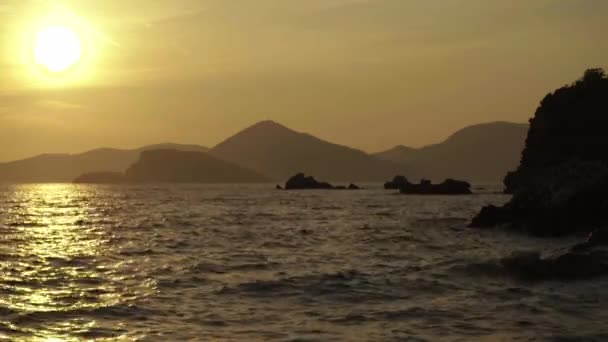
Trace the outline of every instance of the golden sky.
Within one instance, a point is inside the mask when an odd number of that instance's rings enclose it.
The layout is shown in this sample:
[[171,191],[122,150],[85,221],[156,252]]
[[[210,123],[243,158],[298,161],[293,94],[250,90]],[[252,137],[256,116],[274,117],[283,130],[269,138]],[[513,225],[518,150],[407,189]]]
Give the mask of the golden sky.
[[[608,47],[605,36],[608,31],[608,1],[602,0],[143,0],[90,0],[84,1],[0,0],[0,160],[8,160],[45,152],[76,152],[100,146],[129,147],[169,141],[212,146],[245,126],[270,118],[297,130],[308,132],[325,139],[370,151],[381,150],[399,144],[418,146],[440,141],[455,130],[471,124],[499,120],[524,122],[532,115],[540,99],[550,91],[579,77],[586,68],[608,66]],[[34,34],[50,16],[76,28],[84,43],[85,56],[77,68],[64,75],[50,76],[37,73],[29,56]]]

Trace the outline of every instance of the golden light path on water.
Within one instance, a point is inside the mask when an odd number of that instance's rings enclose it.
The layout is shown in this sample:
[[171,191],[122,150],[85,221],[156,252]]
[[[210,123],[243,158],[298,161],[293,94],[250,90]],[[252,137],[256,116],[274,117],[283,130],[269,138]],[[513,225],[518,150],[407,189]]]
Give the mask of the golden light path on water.
[[333,341],[442,340],[527,340],[531,336],[562,340],[605,340],[605,323],[608,319],[605,306],[607,278],[578,282],[528,284],[513,277],[498,262],[516,250],[562,250],[578,243],[578,238],[543,241],[516,234],[472,233],[464,227],[471,216],[487,203],[502,204],[509,198],[493,188],[474,196],[396,196],[379,187],[353,192],[278,192],[267,184],[238,185],[158,184],[104,185],[0,185],[0,341],[278,341],[329,340]]
[[116,306],[142,296],[154,289],[154,283],[141,283],[130,291],[126,287],[132,283],[128,270],[129,262],[108,258],[113,236],[103,225],[103,210],[97,200],[93,208],[91,199],[95,194],[73,185],[58,185],[21,185],[12,193],[11,206],[3,215],[9,226],[3,228],[0,247],[2,279],[0,283],[0,308],[12,314],[12,319],[5,321],[0,317],[0,322],[16,333],[10,340],[65,341],[88,339],[90,332],[104,328],[94,319],[83,319],[81,314]]

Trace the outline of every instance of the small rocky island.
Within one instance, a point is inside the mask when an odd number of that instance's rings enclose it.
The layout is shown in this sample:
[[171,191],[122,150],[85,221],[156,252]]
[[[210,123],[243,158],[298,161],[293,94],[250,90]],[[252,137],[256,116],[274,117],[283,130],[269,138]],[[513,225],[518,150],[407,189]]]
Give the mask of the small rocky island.
[[434,184],[429,180],[421,180],[419,184],[415,184],[409,183],[399,189],[401,194],[433,195],[465,195],[472,194],[470,183],[463,181],[448,179],[439,184]]
[[[350,184],[348,187],[344,186],[334,186],[327,182],[318,182],[315,178],[311,176],[307,176],[303,173],[298,173],[290,178],[286,183],[284,189],[287,190],[315,190],[313,189],[322,190],[357,190],[362,189],[354,184]],[[277,189],[280,189],[280,186],[277,186]]]
[[404,176],[400,175],[398,175],[394,177],[392,181],[389,181],[384,184],[384,188],[388,190],[398,190],[404,187],[409,184],[409,183],[408,179]]
[[418,195],[465,195],[472,194],[470,183],[463,181],[448,179],[439,184],[434,184],[429,180],[421,180],[419,184],[410,183],[406,177],[398,175],[391,181],[386,182],[383,187],[386,189],[398,189],[401,194]]
[[530,122],[530,128],[519,168],[515,171],[508,174],[505,180],[506,192],[514,194],[512,198],[504,207],[490,206],[483,208],[471,223],[471,227],[486,228],[500,225],[539,236],[557,236],[575,233],[588,233],[599,227],[608,226],[608,115],[608,78],[602,69],[592,69],[586,71],[583,77],[570,85],[561,88],[545,97]]

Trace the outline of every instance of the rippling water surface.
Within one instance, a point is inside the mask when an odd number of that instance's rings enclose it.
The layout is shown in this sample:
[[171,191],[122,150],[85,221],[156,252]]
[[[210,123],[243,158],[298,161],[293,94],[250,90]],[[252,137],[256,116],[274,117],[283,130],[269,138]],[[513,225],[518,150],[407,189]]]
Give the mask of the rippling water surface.
[[301,341],[485,340],[608,340],[607,281],[525,283],[509,277],[496,261],[515,250],[558,248],[577,240],[540,240],[498,232],[483,232],[465,229],[467,221],[482,205],[507,201],[504,195],[483,194],[465,197],[407,197],[376,189],[348,192],[284,192],[272,190],[272,186],[207,186],[185,185],[131,186],[62,185],[0,185],[0,339],[46,341],[98,340]]

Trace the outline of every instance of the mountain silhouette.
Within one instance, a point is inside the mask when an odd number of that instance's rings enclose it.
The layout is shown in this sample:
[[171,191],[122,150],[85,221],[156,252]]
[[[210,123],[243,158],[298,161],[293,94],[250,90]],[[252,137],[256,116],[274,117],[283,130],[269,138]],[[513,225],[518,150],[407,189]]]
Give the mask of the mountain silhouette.
[[78,154],[45,154],[26,159],[0,164],[0,181],[28,183],[41,182],[71,182],[78,177],[89,173],[112,172],[122,173],[138,160],[142,151],[157,150],[170,150],[206,152],[215,157],[265,176],[270,180],[283,181],[294,174],[304,172],[329,181],[344,182],[384,181],[398,174],[406,175],[409,179],[426,178],[441,181],[447,178],[455,178],[473,181],[500,181],[508,171],[517,168],[529,125],[501,122],[471,126],[457,132],[442,143],[417,149],[404,146],[398,146],[388,151],[370,155],[362,151],[322,140],[311,135],[294,131],[273,121],[263,121],[241,131],[210,150],[199,145],[159,144],[130,150],[124,149],[102,148]]
[[124,172],[129,166],[137,161],[142,151],[161,149],[170,149],[206,152],[207,148],[196,145],[184,145],[168,143],[152,145],[130,150],[123,149],[103,148],[97,149],[78,154],[45,154],[17,161],[0,163],[0,181],[5,182],[30,183],[71,182],[76,178],[84,174],[95,172]]
[[441,143],[424,147],[417,149],[404,146],[398,146],[390,150],[374,154],[379,159],[408,164],[413,173],[436,180],[442,180],[446,178],[460,178],[472,181],[500,181],[508,171],[513,170],[519,163],[529,127],[528,124],[501,122],[495,122],[470,126],[460,130]]
[[373,155],[378,158],[384,160],[405,164],[409,163],[414,157],[418,153],[419,149],[414,148],[402,145],[398,145],[388,150],[382,152],[374,153]]
[[206,153],[193,151],[163,150],[149,150],[141,153],[140,159],[126,171],[126,177],[129,182],[182,182],[205,183],[240,183],[263,182],[269,181],[266,177],[231,163],[213,157]]
[[282,181],[299,172],[304,172],[329,181],[381,181],[391,177],[398,173],[406,172],[406,167],[393,162],[380,160],[369,155],[362,151],[328,142],[307,134],[294,131],[273,121],[263,121],[249,127],[224,141],[210,150],[212,155],[266,175],[277,181]]

